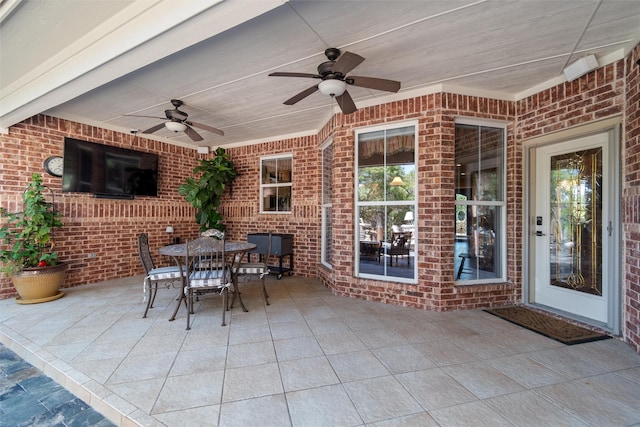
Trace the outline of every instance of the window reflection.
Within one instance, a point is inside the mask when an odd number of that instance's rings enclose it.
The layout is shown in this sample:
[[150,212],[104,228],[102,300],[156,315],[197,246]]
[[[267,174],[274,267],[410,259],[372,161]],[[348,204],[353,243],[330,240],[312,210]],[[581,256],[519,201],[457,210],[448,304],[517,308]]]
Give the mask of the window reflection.
[[455,216],[454,279],[458,281],[492,280],[503,278],[501,235],[504,225],[503,217],[505,208],[504,193],[504,156],[505,132],[503,128],[499,128],[457,123],[456,127],[455,164],[456,203]]
[[356,249],[358,260],[358,272],[362,274],[414,279],[415,275],[415,201],[416,197],[415,186],[415,126],[406,126],[400,128],[361,133],[357,136],[358,164],[357,189],[358,211],[358,225],[356,231],[359,243]]

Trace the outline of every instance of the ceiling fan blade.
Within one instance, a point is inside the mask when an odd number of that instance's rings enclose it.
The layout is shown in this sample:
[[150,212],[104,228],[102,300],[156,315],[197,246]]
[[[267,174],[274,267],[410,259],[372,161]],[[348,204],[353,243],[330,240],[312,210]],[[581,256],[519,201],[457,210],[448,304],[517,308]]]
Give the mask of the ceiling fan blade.
[[142,115],[132,115],[126,114],[125,117],[138,117],[147,118],[151,118],[159,120],[166,120],[166,118],[165,117],[161,117]]
[[164,127],[165,127],[164,121],[163,123],[158,124],[148,129],[141,132],[141,133],[146,134],[154,133],[155,132]]
[[398,92],[401,86],[401,83],[397,81],[385,79],[368,77],[356,76],[349,76],[346,80],[347,83],[355,86],[385,91],[392,92]]
[[289,72],[274,72],[268,75],[270,76],[291,77],[316,78],[322,78],[320,75],[307,73]]
[[289,99],[284,102],[285,105],[293,105],[306,97],[310,95],[318,90],[318,86],[316,85],[309,88],[308,88]]
[[355,68],[366,59],[354,53],[348,52],[343,52],[338,58],[334,64],[332,68],[332,73],[341,73],[343,76]]
[[195,130],[187,125],[187,126],[184,132],[185,132],[186,135],[189,136],[192,141],[202,141],[203,139]]
[[204,124],[188,121],[190,122],[185,122],[185,124],[201,129],[217,134],[221,136],[224,136],[224,132],[221,130]]
[[335,97],[336,101],[340,107],[344,114],[350,114],[358,110],[353,100],[347,90],[341,96]]

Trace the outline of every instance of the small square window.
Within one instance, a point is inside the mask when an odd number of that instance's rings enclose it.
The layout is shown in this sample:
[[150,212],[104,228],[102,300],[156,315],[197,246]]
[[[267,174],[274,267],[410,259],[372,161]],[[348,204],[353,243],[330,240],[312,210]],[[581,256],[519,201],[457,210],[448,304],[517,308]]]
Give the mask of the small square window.
[[261,212],[291,212],[292,184],[292,156],[288,156],[265,158],[261,159]]

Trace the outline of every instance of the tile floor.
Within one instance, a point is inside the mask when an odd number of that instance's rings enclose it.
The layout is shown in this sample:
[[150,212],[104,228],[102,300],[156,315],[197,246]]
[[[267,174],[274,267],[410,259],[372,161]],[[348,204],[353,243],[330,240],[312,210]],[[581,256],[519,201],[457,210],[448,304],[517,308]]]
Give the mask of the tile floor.
[[141,276],[64,290],[67,294],[57,301],[34,305],[18,305],[12,300],[0,301],[0,341],[117,424],[124,426],[463,426],[640,426],[640,356],[625,344],[614,339],[572,346],[564,345],[480,311],[437,313],[334,296],[316,280],[294,277],[268,278],[267,286],[272,305],[264,307],[257,283],[246,283],[242,289],[248,312],[233,308],[226,327],[220,327],[221,298],[211,295],[201,299],[190,331],[186,331],[186,311],[182,308],[175,322],[167,322],[175,303],[176,290],[161,290],[148,319],[142,319]]

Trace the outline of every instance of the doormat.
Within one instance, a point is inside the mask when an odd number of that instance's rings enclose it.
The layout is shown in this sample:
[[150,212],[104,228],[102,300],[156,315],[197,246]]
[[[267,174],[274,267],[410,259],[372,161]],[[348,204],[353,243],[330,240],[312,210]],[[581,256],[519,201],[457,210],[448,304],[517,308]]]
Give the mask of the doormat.
[[568,345],[572,345],[611,338],[608,335],[590,330],[570,323],[547,314],[532,310],[526,307],[520,306],[513,306],[484,310],[486,312],[533,331]]

